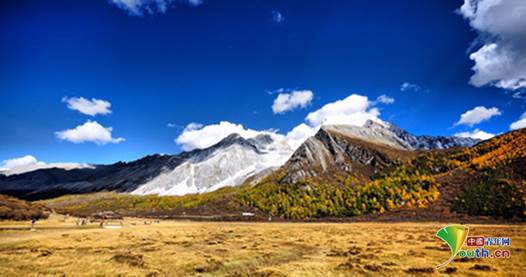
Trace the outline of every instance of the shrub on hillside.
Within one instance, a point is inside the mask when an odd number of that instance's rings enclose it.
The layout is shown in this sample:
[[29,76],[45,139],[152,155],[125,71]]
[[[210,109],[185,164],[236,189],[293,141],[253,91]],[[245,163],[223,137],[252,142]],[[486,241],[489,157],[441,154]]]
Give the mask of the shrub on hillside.
[[0,219],[22,220],[26,220],[47,218],[47,214],[43,206],[37,204],[33,204],[29,202],[12,197],[4,195],[0,195]]
[[460,212],[467,213],[471,215],[481,215],[506,218],[517,217],[526,218],[526,181],[519,183],[513,183],[506,179],[488,178],[467,188],[456,201],[453,206],[453,210]]

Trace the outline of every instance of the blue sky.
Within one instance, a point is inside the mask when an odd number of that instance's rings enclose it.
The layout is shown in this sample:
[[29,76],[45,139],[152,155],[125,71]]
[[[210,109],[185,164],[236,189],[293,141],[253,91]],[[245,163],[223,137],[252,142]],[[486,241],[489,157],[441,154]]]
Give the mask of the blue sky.
[[[503,62],[497,54],[522,43],[513,36],[498,36],[502,28],[486,28],[475,18],[485,10],[465,6],[463,12],[457,12],[463,1],[241,1],[168,1],[165,7],[150,4],[129,6],[133,1],[1,1],[0,6],[0,96],[0,161],[30,155],[44,162],[72,162],[105,163],[133,160],[152,153],[177,153],[189,147],[175,141],[185,131],[195,131],[223,121],[242,125],[245,129],[258,130],[276,129],[284,135],[303,122],[313,128],[315,123],[306,119],[308,114],[320,110],[323,106],[355,94],[368,98],[364,112],[378,112],[377,118],[394,123],[415,134],[452,135],[479,129],[492,134],[509,131],[512,122],[518,122],[525,111],[524,70],[520,62],[525,56],[520,51],[511,53],[519,57],[506,63],[506,74],[494,71],[480,57],[482,47],[496,44],[488,62]],[[59,132],[76,128],[90,121],[112,135],[105,141],[60,136]],[[91,106],[106,112],[89,115],[67,105],[81,97],[87,100],[98,99],[112,106]],[[279,93],[290,96],[284,112],[275,113],[272,107]],[[308,91],[313,94],[297,101],[291,97],[295,91]],[[477,107],[485,107],[464,120],[459,122],[461,115]],[[394,103],[381,103],[375,99],[382,94],[394,99]],[[492,32],[498,35],[488,39],[484,34]],[[404,82],[415,85],[402,90]],[[185,129],[189,123],[201,123]],[[525,2],[509,1],[519,6]],[[525,26],[516,25],[514,31]]]

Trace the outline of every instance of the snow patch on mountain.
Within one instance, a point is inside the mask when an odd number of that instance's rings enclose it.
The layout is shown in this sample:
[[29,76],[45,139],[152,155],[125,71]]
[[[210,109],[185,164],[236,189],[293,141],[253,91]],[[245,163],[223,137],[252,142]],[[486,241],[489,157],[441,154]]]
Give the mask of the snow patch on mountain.
[[292,150],[285,141],[279,139],[269,134],[261,135],[249,139],[245,139],[235,133],[229,136],[214,146],[200,151],[197,155],[193,156],[172,170],[167,170],[132,192],[134,194],[184,195],[184,194],[209,192],[223,187],[240,185],[244,180],[269,168],[280,166],[286,162],[292,153]]

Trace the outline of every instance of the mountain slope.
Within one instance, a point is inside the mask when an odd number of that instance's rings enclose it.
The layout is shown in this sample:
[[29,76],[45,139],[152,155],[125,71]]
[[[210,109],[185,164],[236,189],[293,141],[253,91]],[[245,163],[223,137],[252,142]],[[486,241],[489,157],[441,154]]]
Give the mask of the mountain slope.
[[366,180],[378,171],[384,168],[408,159],[413,156],[414,152],[403,149],[390,147],[385,144],[381,144],[376,140],[367,141],[345,135],[338,129],[336,130],[332,127],[322,127],[315,136],[308,139],[299,147],[283,167],[283,171],[287,173],[281,182],[286,183],[293,183],[302,180],[309,179],[334,181],[339,178],[344,178],[351,176],[362,181]]
[[415,168],[427,169],[428,174],[434,174],[441,185],[441,206],[449,207],[454,211],[477,215],[511,217],[515,216],[526,217],[526,129],[519,129],[480,143],[473,147],[461,149],[444,153],[430,153],[422,157],[414,163]]
[[188,193],[204,192],[225,186],[238,185],[247,177],[269,168],[283,164],[292,152],[288,146],[274,139],[269,135],[263,135],[247,140],[236,134],[232,134],[211,147],[186,152],[176,155],[153,155],[128,163],[119,162],[111,165],[94,165],[88,168],[77,168],[68,170],[60,168],[41,169],[17,175],[0,175],[0,193],[11,195],[28,199],[50,198],[66,194],[76,194],[103,191],[134,192],[136,194],[145,194],[152,193],[181,195]]
[[325,126],[325,128],[339,132],[347,136],[356,138],[379,144],[384,144],[390,147],[395,148],[409,150],[419,150],[442,149],[463,146],[461,147],[472,146],[481,140],[469,138],[451,137],[440,136],[418,135],[420,136],[414,135],[393,124],[388,122],[368,120],[363,126],[335,125]]
[[408,160],[416,155],[416,150],[440,149],[453,147],[474,145],[478,140],[450,137],[414,136],[392,124],[383,122],[367,121],[364,126],[331,125],[321,127],[315,136],[308,139],[298,148],[285,165],[283,170],[287,173],[283,180],[284,183],[293,183],[303,179],[334,180],[351,176],[361,181],[365,181],[378,172],[388,167]]
[[[136,195],[111,193],[67,196],[44,201],[47,206],[63,213],[85,215],[110,209],[131,216],[157,216],[161,217],[232,220],[248,220],[239,215],[242,211],[255,214],[249,220],[267,220],[270,214],[274,220],[288,219],[357,220],[417,220],[479,222],[490,222],[497,218],[526,220],[526,133],[524,129],[504,134],[471,147],[418,151],[405,161],[381,167],[376,174],[367,180],[359,180],[355,178],[323,179],[309,178],[293,183],[284,181],[287,175],[285,166],[258,180],[253,185],[249,182],[241,186],[224,188],[212,192],[179,196]],[[363,144],[371,151],[381,151],[377,144]],[[354,137],[349,143],[359,143]],[[333,141],[338,141],[345,138],[338,138]]]
[[352,177],[360,181],[365,181],[378,172],[411,157],[413,150],[473,144],[474,140],[454,138],[414,136],[389,123],[369,121],[363,126],[325,126],[313,137],[304,142],[294,153],[286,140],[272,133],[262,134],[255,137],[246,139],[236,134],[232,134],[211,147],[181,153],[177,155],[153,155],[128,163],[121,162],[110,165],[91,165],[79,168],[48,168],[6,176],[0,174],[0,193],[31,199],[49,198],[67,194],[75,194],[104,191],[130,192],[134,194],[147,194],[178,195],[207,192],[223,187],[240,185],[249,177],[252,181],[259,180],[274,169],[286,164],[284,168],[288,173],[283,182],[295,182],[304,178],[334,179]]
[[245,179],[269,168],[275,167],[284,163],[291,153],[285,146],[281,148],[269,150],[275,142],[270,136],[261,136],[247,140],[236,134],[232,134],[223,140],[217,145],[203,153],[191,157],[172,170],[164,172],[147,183],[137,188],[132,193],[139,194],[182,195],[190,193],[201,193],[215,190],[222,187],[241,184]]
[[[240,193],[239,198],[242,204],[249,207],[255,207],[263,212],[294,219],[372,215],[377,219],[398,220],[417,219],[438,220],[465,219],[469,216],[485,217],[526,219],[526,129],[521,129],[491,139],[470,147],[424,151],[418,152],[407,161],[389,166],[381,164],[377,173],[368,180],[358,180],[351,182],[341,178],[328,179],[305,178],[292,183],[287,179],[290,175],[286,164],[283,168],[263,180],[254,187]],[[312,166],[312,162],[306,158],[307,166]]]
[[97,165],[90,168],[75,169],[67,170],[59,168],[41,169],[21,174],[8,176],[0,175],[0,193],[27,199],[33,199],[50,198],[66,194],[75,194],[93,192],[105,190],[112,190],[122,192],[130,191],[136,188],[140,184],[144,183],[155,176],[159,175],[164,168],[175,167],[183,161],[184,157],[179,156],[157,155],[152,155],[133,162],[126,163],[120,162],[110,165]]
[[32,203],[12,197],[4,195],[0,195],[0,219],[25,220],[47,218],[46,210],[43,205]]

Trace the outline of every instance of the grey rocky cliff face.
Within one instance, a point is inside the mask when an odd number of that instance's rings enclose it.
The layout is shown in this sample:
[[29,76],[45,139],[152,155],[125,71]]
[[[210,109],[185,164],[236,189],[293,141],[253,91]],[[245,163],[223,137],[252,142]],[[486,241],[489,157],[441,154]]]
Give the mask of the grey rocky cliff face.
[[[479,140],[453,137],[433,136],[419,136],[413,135],[391,123],[383,122],[368,121],[362,126],[336,125],[322,126],[316,135],[306,140],[294,153],[283,167],[287,173],[281,183],[294,183],[303,179],[321,176],[329,171],[338,171],[349,174],[358,174],[366,172],[374,173],[379,169],[392,164],[397,159],[396,152],[403,153],[416,150],[424,150],[471,146],[479,142]],[[390,148],[394,151],[385,150]]]
[[260,134],[256,136],[257,137],[247,139],[247,142],[253,145],[257,148],[260,149],[264,149],[266,148],[274,142],[274,141],[270,135],[266,134]]
[[470,138],[453,137],[421,135],[417,136],[410,133],[393,124],[388,123],[388,129],[400,139],[406,142],[412,149],[419,150],[443,149],[455,147],[469,147],[474,145],[481,141],[481,140]]
[[347,136],[358,138],[366,141],[384,144],[391,147],[408,150],[419,150],[442,149],[454,147],[467,147],[472,146],[481,141],[480,140],[469,138],[439,136],[419,135],[414,135],[389,122],[378,122],[369,120],[362,126],[335,125],[326,126],[323,128],[337,131]]
[[316,177],[328,171],[339,171],[348,174],[353,174],[353,166],[361,165],[365,167],[376,168],[387,166],[393,163],[393,160],[383,153],[375,149],[364,144],[354,143],[335,134],[329,130],[321,128],[314,137],[307,139],[294,153],[284,166],[287,172],[282,182],[285,183],[294,183],[300,180],[311,177]]

